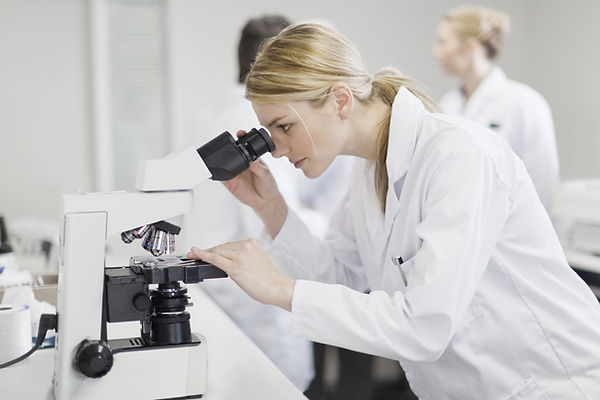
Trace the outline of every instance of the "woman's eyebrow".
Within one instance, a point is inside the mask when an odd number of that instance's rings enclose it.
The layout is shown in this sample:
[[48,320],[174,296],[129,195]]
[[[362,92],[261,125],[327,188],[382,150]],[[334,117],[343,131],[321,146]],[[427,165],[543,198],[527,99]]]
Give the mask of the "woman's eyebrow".
[[272,126],[280,120],[284,118],[285,116],[286,115],[278,117],[268,124],[267,125],[266,127],[270,129]]

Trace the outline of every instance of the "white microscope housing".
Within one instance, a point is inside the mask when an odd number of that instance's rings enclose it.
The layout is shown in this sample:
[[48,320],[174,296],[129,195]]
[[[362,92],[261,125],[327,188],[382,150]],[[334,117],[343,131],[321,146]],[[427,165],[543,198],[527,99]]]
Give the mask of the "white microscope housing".
[[[207,351],[206,342],[201,335],[194,333],[191,341],[169,345],[152,343],[142,346],[138,343],[142,338],[130,338],[131,344],[114,354],[110,344],[106,342],[107,304],[105,255],[106,239],[116,234],[183,214],[192,209],[194,203],[192,188],[207,179],[220,180],[230,179],[246,169],[250,163],[267,151],[274,151],[274,145],[266,130],[262,128],[252,130],[236,142],[227,131],[199,148],[189,148],[161,159],[144,161],[140,165],[135,192],[82,193],[64,195],[64,208],[60,244],[58,309],[58,323],[53,382],[55,399],[59,400],[76,399],[88,400],[114,398],[141,399],[197,398],[206,392]],[[136,308],[152,307],[147,298],[136,296]]]

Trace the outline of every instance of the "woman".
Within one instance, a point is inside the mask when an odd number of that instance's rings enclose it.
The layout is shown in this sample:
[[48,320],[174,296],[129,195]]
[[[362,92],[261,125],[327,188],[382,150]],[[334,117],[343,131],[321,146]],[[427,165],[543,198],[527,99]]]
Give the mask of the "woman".
[[193,248],[187,256],[206,260],[220,267],[254,299],[291,311],[293,330],[299,337],[399,360],[414,391],[422,399],[504,399],[589,398],[600,392],[600,306],[587,285],[568,267],[550,221],[519,158],[499,136],[488,134],[488,129],[469,121],[431,112],[436,106],[395,69],[385,69],[372,76],[366,71],[353,45],[338,33],[320,25],[306,24],[289,27],[265,43],[247,78],[246,92],[261,123],[269,128],[276,146],[274,157],[286,157],[309,178],[321,175],[339,153],[358,157],[351,186],[331,225],[327,240],[319,241],[286,205],[264,163],[258,162],[226,186],[238,199],[254,209],[266,227],[266,252],[256,239],[229,243],[207,250]]
[[559,182],[559,164],[551,111],[546,101],[538,92],[523,84],[508,79],[503,71],[494,64],[509,29],[509,19],[504,13],[478,6],[463,6],[450,11],[439,24],[437,32],[437,42],[432,51],[447,74],[459,78],[460,88],[450,91],[440,101],[440,105],[445,112],[467,118],[487,126],[505,138],[515,152],[523,161],[530,175],[539,196],[547,211],[550,211],[552,196]]

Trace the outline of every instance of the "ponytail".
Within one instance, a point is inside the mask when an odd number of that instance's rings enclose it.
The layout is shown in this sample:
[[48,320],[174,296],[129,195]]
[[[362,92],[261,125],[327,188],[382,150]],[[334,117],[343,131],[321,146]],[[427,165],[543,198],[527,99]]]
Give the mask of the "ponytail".
[[379,130],[377,136],[377,155],[375,163],[375,190],[382,209],[385,213],[386,196],[388,188],[388,176],[386,164],[389,138],[389,133],[391,114],[391,107],[398,91],[402,87],[404,87],[421,101],[427,110],[431,112],[440,112],[439,108],[435,102],[426,93],[419,83],[401,74],[396,68],[388,67],[379,71],[374,75],[372,96],[376,96],[389,106],[387,114],[380,124]]

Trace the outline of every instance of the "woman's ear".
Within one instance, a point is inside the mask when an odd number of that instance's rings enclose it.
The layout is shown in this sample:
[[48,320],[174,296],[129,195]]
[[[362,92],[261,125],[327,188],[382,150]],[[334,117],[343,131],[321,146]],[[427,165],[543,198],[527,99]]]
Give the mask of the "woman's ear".
[[331,87],[330,92],[333,96],[335,100],[336,111],[341,119],[347,119],[350,115],[352,109],[353,103],[353,95],[351,90],[346,83],[336,83]]

